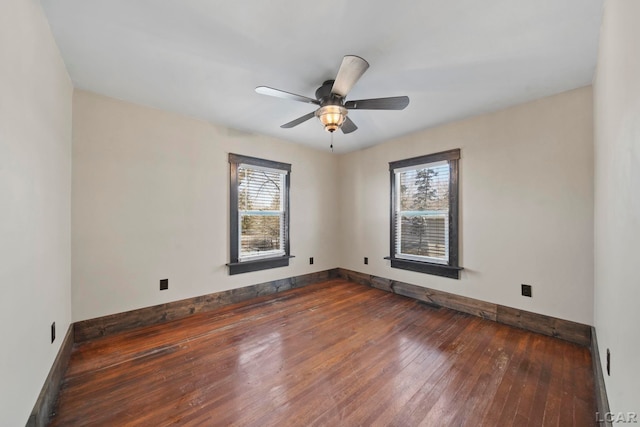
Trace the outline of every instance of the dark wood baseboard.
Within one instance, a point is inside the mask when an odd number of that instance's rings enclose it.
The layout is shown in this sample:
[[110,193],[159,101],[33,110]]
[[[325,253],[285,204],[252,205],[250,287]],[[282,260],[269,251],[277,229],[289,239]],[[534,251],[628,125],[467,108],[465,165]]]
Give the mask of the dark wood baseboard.
[[607,419],[606,414],[610,413],[610,409],[604,381],[604,376],[599,352],[595,327],[591,327],[591,344],[590,348],[592,359],[593,374],[594,378],[596,403],[596,407],[598,414],[597,419],[600,426],[607,427],[612,427],[611,419]]
[[73,338],[74,336],[73,331],[74,325],[71,324],[66,333],[57,355],[42,388],[37,400],[26,424],[27,427],[43,427],[47,426],[54,410],[61,383],[67,368],[74,343]]
[[497,304],[497,322],[517,327],[542,334],[558,338],[581,345],[586,347],[590,347],[591,335],[590,330],[592,326],[566,320],[504,306]]
[[74,341],[80,342],[140,327],[153,325],[179,319],[196,313],[209,311],[223,306],[266,295],[304,286],[337,277],[337,268],[314,273],[277,280],[186,299],[134,310],[82,321],[76,322]]
[[345,269],[339,267],[338,272],[339,277],[355,282],[419,300],[431,305],[448,308],[523,329],[555,337],[587,347],[591,346],[591,326],[496,304],[402,282]]

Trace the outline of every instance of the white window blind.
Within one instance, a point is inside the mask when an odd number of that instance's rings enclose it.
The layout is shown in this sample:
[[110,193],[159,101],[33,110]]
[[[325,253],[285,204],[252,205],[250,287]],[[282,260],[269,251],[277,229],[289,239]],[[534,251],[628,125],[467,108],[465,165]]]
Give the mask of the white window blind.
[[239,261],[244,261],[276,256],[285,255],[284,227],[285,221],[285,178],[288,171],[266,168],[252,165],[240,164],[238,168],[238,218],[240,231],[238,236],[239,240]]
[[449,210],[450,206],[449,193],[450,171],[448,160],[423,165],[411,166],[395,170],[396,197],[395,206],[395,232],[396,240],[395,257],[411,260],[447,264],[449,260]]

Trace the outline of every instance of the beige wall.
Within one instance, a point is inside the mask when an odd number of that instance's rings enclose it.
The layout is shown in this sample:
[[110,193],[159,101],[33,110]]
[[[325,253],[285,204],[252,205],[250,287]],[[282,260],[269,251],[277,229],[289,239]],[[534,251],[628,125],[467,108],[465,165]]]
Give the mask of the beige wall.
[[[0,426],[19,426],[25,424],[56,355],[71,319],[70,296],[70,213],[71,181],[71,106],[72,86],[38,0],[6,0],[0,4],[0,197],[2,201],[0,215]],[[50,324],[55,321],[57,326],[57,340],[50,344]]]
[[637,364],[640,359],[640,336],[638,329],[640,322],[640,284],[636,265],[640,259],[638,244],[640,237],[640,31],[638,24],[640,4],[637,0],[606,1],[601,35],[598,65],[594,88],[595,101],[595,321],[601,358],[604,366],[607,348],[611,349],[611,376],[605,375],[605,382],[612,412],[635,412],[640,415],[640,371]]
[[[593,186],[592,89],[587,87],[493,113],[468,119],[410,135],[364,150],[340,157],[341,207],[342,218],[340,266],[351,269],[427,287],[587,324],[593,323]],[[389,162],[454,148],[461,148],[460,173],[460,264],[465,268],[460,281],[391,268],[384,257],[389,255]],[[521,283],[533,285],[533,298],[520,296]],[[364,256],[369,257],[369,265],[363,265]]]
[[[332,154],[261,136],[239,133],[201,121],[80,91],[74,94],[72,246],[73,317],[75,321],[263,282],[334,268],[339,262],[335,249],[333,230],[339,221],[336,210],[337,164]],[[289,267],[229,276],[225,265],[229,260],[229,173],[228,152],[291,163],[291,254],[295,256]],[[169,278],[169,290],[159,292],[159,279]],[[309,265],[310,256],[314,256],[314,265]]]

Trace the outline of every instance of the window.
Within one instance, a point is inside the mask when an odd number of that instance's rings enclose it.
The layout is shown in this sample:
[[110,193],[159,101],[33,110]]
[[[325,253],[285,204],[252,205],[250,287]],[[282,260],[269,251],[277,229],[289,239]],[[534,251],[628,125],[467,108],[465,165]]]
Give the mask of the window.
[[460,149],[443,152],[389,163],[391,188],[391,256],[386,258],[391,260],[391,267],[403,269],[459,279],[459,272],[462,268],[458,266],[458,160],[460,156]]
[[289,265],[289,208],[290,164],[276,162],[233,154],[229,154],[230,172],[230,245],[231,261],[228,265],[230,274],[235,274],[285,266]]

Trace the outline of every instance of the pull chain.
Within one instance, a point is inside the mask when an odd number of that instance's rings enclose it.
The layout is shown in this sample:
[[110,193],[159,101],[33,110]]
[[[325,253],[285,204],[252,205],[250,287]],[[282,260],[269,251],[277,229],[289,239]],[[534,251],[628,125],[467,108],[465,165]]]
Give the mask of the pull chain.
[[331,143],[330,148],[332,153],[334,151],[333,146],[333,136],[334,134],[335,133],[331,132]]

